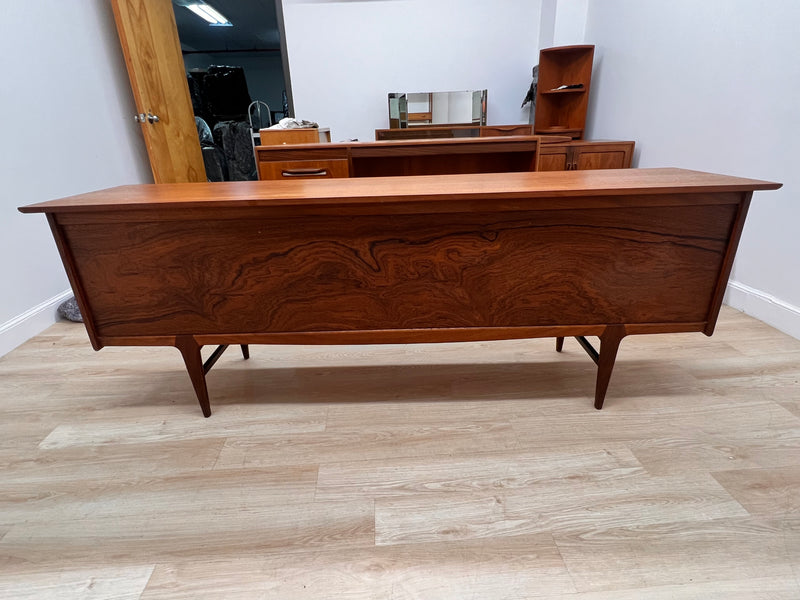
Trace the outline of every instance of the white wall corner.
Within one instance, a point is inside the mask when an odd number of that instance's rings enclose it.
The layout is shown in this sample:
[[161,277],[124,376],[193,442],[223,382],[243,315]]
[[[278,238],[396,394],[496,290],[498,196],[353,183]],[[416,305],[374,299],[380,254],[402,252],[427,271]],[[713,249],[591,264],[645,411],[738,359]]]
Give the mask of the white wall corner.
[[541,5],[539,31],[539,48],[546,48],[554,46],[554,40],[556,17],[558,3],[557,0],[542,0]]
[[68,289],[0,325],[0,356],[3,356],[26,341],[42,332],[58,320],[57,309],[60,304],[72,296],[72,290]]
[[800,340],[800,307],[794,306],[760,290],[751,287],[737,281],[729,281],[724,298],[724,303],[736,309],[756,318],[781,331],[795,338]]
[[588,0],[558,0],[555,15],[553,31],[552,46],[580,45],[585,43],[586,35],[586,29],[588,14]]

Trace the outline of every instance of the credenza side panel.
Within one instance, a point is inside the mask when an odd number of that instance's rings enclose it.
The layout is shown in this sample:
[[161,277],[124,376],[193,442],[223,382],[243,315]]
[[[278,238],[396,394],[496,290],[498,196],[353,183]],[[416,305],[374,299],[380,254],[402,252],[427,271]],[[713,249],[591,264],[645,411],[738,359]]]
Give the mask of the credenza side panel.
[[178,219],[166,212],[133,222],[71,222],[62,227],[92,309],[98,336],[109,337],[445,328],[517,327],[627,323],[695,323],[706,322],[724,262],[738,203],[673,206],[630,206],[560,210],[479,211],[436,214],[374,214],[347,216],[270,216],[269,211],[255,210],[250,218],[229,217],[223,209],[208,210],[206,218]]

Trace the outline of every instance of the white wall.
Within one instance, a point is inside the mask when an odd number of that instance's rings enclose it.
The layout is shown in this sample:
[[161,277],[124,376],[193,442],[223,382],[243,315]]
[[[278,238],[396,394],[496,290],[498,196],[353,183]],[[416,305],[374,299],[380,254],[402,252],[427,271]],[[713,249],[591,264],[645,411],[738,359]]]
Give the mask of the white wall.
[[560,0],[557,2],[553,25],[553,37],[552,46],[562,46],[580,44],[584,43],[586,19],[587,19],[589,0]]
[[[456,4],[443,0],[283,0],[289,57],[297,115],[332,128],[333,139],[373,139],[374,129],[387,126],[387,92],[489,88],[488,115],[491,124],[527,122],[527,111],[518,108],[530,82],[530,69],[538,60],[539,45],[593,43],[597,45],[587,135],[637,141],[635,164],[645,167],[670,165],[782,181],[782,191],[756,193],[735,266],[727,301],[800,338],[800,236],[794,232],[800,220],[800,205],[795,198],[800,172],[795,163],[800,154],[800,37],[800,4],[795,0],[772,0],[767,7],[753,0],[674,0],[670,2],[559,0],[462,0]],[[0,163],[3,188],[0,205],[0,355],[53,323],[58,302],[69,295],[69,287],[44,217],[17,213],[17,206],[121,184],[152,181],[144,146],[132,116],[135,111],[108,0],[33,2],[6,2],[0,26],[0,54],[5,58],[0,87],[4,150]]]
[[58,302],[72,295],[46,220],[43,215],[21,215],[16,207],[125,183],[152,181],[143,141],[132,117],[135,111],[109,3],[105,0],[83,0],[77,3],[60,0],[39,0],[35,2],[5,2],[0,27],[0,56],[4,57],[0,91],[0,113],[3,117],[0,177],[3,187],[0,205],[0,356],[55,322]]
[[635,164],[641,167],[674,166],[782,182],[783,190],[755,193],[726,298],[730,304],[800,338],[800,204],[796,195],[800,180],[800,3],[796,0],[771,0],[768,4],[751,0],[673,0],[669,2],[643,2],[639,0],[605,0],[588,4],[585,41],[596,45],[587,137],[637,140]]
[[387,93],[488,89],[487,115],[489,124],[527,123],[529,110],[519,108],[531,82],[531,67],[538,62],[540,0],[459,0],[362,0],[351,2],[324,0],[282,0],[288,55],[296,117],[318,122],[322,127],[330,127],[333,141],[347,139],[374,140],[374,129],[388,127]]

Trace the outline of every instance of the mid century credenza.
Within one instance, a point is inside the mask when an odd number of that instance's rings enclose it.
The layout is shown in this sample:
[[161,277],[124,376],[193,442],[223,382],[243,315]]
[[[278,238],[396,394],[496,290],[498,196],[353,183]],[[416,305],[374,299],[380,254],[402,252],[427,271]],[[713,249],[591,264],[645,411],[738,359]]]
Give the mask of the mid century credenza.
[[[621,339],[630,334],[713,331],[753,190],[776,190],[781,184],[675,169],[627,169],[619,170],[505,173],[123,186],[20,208],[21,212],[46,214],[95,350],[110,345],[174,346],[180,350],[205,417],[211,414],[205,375],[228,344],[302,344],[412,343],[556,337],[558,350],[565,336],[577,336],[598,364],[594,406],[601,409]],[[204,365],[200,355],[202,346],[221,345]],[[600,336],[599,354],[583,337]]]

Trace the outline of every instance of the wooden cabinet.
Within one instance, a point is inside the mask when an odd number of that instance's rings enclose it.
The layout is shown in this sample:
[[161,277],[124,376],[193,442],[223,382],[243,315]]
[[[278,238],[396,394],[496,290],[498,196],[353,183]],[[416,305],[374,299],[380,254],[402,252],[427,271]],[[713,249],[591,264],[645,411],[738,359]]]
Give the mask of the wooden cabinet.
[[592,70],[594,45],[580,45],[549,48],[540,50],[538,82],[534,120],[534,133],[568,135],[574,139],[582,139],[585,126]]
[[536,136],[493,136],[456,139],[396,140],[390,141],[259,146],[255,148],[259,176],[262,180],[294,178],[367,177],[534,171],[537,161],[540,138]]
[[633,141],[575,141],[565,136],[492,136],[456,139],[397,140],[389,141],[259,146],[255,149],[260,180],[314,178],[380,177],[385,176],[534,171],[557,171],[626,168],[630,167],[634,146]]
[[537,171],[555,171],[630,168],[631,164],[634,146],[634,141],[589,141],[584,140],[563,143],[545,144],[540,145],[540,155]]

